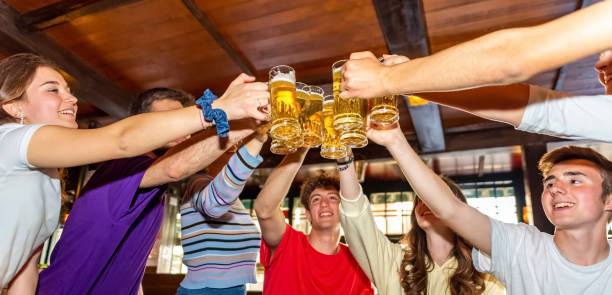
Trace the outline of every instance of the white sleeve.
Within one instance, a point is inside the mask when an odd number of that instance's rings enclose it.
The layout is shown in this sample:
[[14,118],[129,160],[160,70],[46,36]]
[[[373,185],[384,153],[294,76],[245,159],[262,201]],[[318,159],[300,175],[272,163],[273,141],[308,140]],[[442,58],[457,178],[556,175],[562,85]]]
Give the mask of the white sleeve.
[[44,124],[33,124],[31,125],[18,125],[20,126],[15,128],[12,126],[4,126],[2,127],[9,129],[3,132],[0,132],[0,149],[2,152],[0,158],[2,163],[10,170],[24,168],[26,167],[32,169],[37,168],[30,164],[27,159],[27,152],[30,141],[35,131]]
[[537,240],[537,235],[540,234],[536,228],[522,223],[516,224],[510,224],[499,221],[489,217],[492,232],[491,239],[491,257],[487,256],[475,248],[472,251],[473,264],[478,271],[491,274],[504,285],[510,281],[513,268],[517,262],[517,257],[528,255],[525,244]]
[[530,85],[530,95],[529,102],[525,110],[521,123],[517,128],[519,130],[550,135],[560,137],[574,139],[589,139],[607,142],[612,142],[612,124],[609,119],[612,112],[612,95],[582,96],[573,96],[536,86]]

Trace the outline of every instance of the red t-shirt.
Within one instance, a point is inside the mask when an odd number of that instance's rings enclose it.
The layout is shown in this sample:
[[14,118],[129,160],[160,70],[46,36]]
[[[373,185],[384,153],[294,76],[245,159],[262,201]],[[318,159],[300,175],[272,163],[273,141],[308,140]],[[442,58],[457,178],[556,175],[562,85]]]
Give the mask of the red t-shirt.
[[350,252],[347,246],[340,244],[338,253],[334,255],[326,255],[315,250],[309,243],[305,234],[295,230],[287,223],[286,230],[280,243],[274,252],[272,259],[270,250],[262,239],[260,254],[261,263],[265,268],[263,294],[374,294],[371,283]]

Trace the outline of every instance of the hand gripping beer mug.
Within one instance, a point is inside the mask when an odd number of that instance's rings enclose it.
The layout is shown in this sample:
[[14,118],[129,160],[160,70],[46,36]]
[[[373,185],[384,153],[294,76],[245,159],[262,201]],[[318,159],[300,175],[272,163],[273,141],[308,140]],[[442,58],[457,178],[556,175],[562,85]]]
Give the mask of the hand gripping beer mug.
[[271,118],[272,126],[270,130],[270,136],[274,139],[288,140],[300,136],[301,130],[298,119],[300,111],[300,107],[295,98],[296,93],[295,76],[295,72],[293,68],[285,65],[279,65],[271,69],[269,73],[269,84],[271,99]]
[[336,114],[333,122],[335,130],[343,130],[358,129],[362,123],[362,119],[360,113],[360,100],[355,98],[340,98],[340,91],[341,71],[344,64],[347,60],[341,60],[336,62],[332,65],[333,83],[333,92],[335,103],[335,110]]
[[317,86],[309,86],[309,93],[308,98],[302,108],[300,115],[300,121],[302,132],[302,136],[305,147],[317,147],[321,145],[322,139],[322,128],[321,121],[323,98],[324,93],[323,89]]
[[340,142],[338,134],[335,129],[333,125],[334,111],[334,99],[333,95],[329,95],[324,97],[323,104],[322,116],[323,126],[323,141],[321,147],[320,155],[324,158],[331,159],[340,159],[346,157],[347,153],[345,146]]
[[359,99],[360,114],[362,118],[362,122],[359,126],[359,128],[344,130],[340,130],[340,141],[346,146],[353,148],[360,148],[364,147],[368,144],[368,140],[366,134],[367,115],[368,113],[370,99]]
[[378,97],[373,99],[373,106],[370,113],[369,117],[371,122],[379,125],[386,126],[394,124],[399,120],[399,114],[397,104],[397,95],[387,95],[389,96]]

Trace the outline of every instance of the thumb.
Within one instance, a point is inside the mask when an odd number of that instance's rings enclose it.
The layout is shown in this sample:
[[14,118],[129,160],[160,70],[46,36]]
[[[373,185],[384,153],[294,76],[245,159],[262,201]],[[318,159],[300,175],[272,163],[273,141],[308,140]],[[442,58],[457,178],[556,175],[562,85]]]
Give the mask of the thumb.
[[251,82],[255,81],[255,77],[247,75],[248,74],[242,73],[230,83],[230,86],[233,86],[249,82]]
[[351,53],[350,58],[348,58],[352,60],[355,59],[373,59],[377,60],[376,56],[371,52],[369,51],[365,51],[363,52],[359,52]]

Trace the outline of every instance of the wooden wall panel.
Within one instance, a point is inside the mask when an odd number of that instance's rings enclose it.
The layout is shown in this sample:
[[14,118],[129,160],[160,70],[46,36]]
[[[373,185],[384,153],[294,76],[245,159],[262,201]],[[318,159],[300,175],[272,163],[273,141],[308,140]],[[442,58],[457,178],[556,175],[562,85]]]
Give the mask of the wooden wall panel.
[[605,88],[598,82],[598,73],[594,69],[594,65],[599,59],[599,54],[583,59],[568,65],[565,79],[562,90],[565,92],[574,94],[595,95],[605,93]]
[[171,87],[180,88],[197,95],[205,88],[210,87],[220,94],[226,86],[240,71],[226,54],[214,41],[185,7],[180,0],[147,0],[76,19],[68,23],[51,28],[46,31],[56,41],[75,53],[123,87],[135,93],[154,87]]
[[54,3],[61,2],[61,0],[2,0],[4,1],[11,6],[21,13],[25,13]]
[[462,42],[473,39],[490,32],[505,28],[521,26],[527,26],[539,24],[559,17],[574,11],[577,4],[577,0],[483,0],[479,1],[469,0],[423,0],[432,52],[436,52]]

